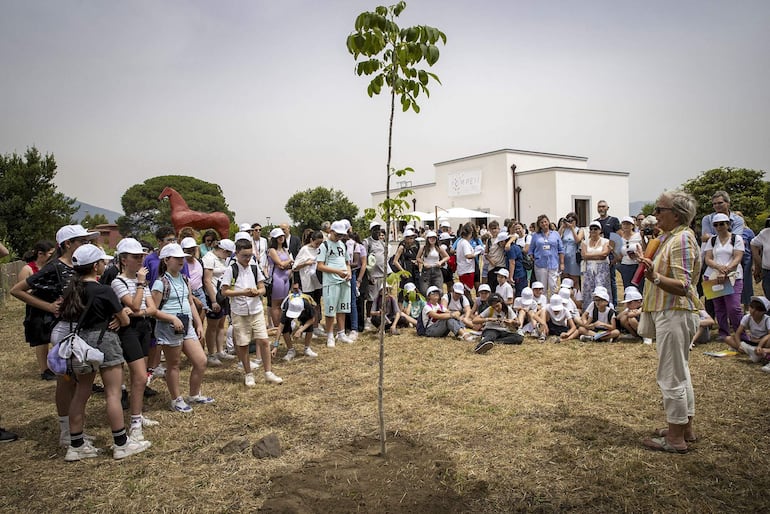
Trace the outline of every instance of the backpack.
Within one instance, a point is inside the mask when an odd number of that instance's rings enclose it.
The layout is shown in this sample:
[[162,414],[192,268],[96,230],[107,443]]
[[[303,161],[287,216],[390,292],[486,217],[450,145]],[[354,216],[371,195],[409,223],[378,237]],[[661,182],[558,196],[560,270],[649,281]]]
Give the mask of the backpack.
[[[221,290],[222,283],[221,278],[216,285],[216,301],[223,309],[230,306],[229,305],[230,298],[224,295]],[[239,267],[236,261],[231,263],[232,277],[229,287],[233,287],[239,275]],[[258,271],[258,265],[249,263],[249,265],[254,276],[255,280],[255,284],[259,284]]]
[[417,317],[416,332],[418,336],[425,336],[426,334],[426,327],[423,320],[423,315],[421,312],[420,315]]

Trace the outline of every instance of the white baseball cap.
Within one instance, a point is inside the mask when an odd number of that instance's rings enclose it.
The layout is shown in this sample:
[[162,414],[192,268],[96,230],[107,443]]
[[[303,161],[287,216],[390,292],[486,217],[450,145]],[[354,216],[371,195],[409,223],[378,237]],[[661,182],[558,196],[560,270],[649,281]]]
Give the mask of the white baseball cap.
[[288,318],[295,319],[299,317],[304,309],[304,302],[302,298],[297,296],[292,298],[289,302],[286,314]]
[[564,305],[568,304],[571,298],[571,293],[570,289],[565,288],[561,288],[558,293],[558,295],[562,298]]
[[184,253],[180,245],[176,243],[170,243],[163,247],[160,251],[159,258],[164,259],[168,257],[187,257],[187,254]]
[[598,227],[601,231],[602,227],[602,226],[600,222],[596,221],[592,221],[589,225],[589,229],[591,227]]
[[440,221],[440,223],[439,227],[442,228],[444,227],[451,228],[451,224],[448,221],[444,220],[442,221]]
[[412,237],[415,236],[415,233],[411,227],[409,227],[404,230],[403,235],[404,238],[408,237]]
[[271,230],[269,234],[270,238],[276,238],[281,236],[285,236],[284,232],[281,228],[277,227]]
[[544,285],[541,282],[537,281],[533,283],[531,287],[533,289],[537,288],[542,289],[544,289]]
[[434,292],[441,294],[441,290],[436,286],[430,286],[427,290],[426,295],[429,295]]
[[145,250],[142,246],[136,239],[132,238],[125,238],[118,242],[116,249],[118,254],[132,254],[136,255],[141,254],[146,254]]
[[226,251],[233,253],[236,251],[235,244],[232,240],[228,239],[223,239],[218,242],[218,247]]
[[550,309],[556,312],[563,310],[564,306],[563,299],[558,293],[551,296],[550,301]]
[[491,292],[491,289],[489,285],[487,284],[480,284],[478,290],[479,293],[484,292]]
[[408,282],[404,284],[404,288],[403,289],[407,292],[412,292],[416,290],[416,285],[412,282]]
[[344,224],[345,228],[345,234],[350,229],[352,225],[350,221],[346,219],[339,220],[340,222],[340,223]]
[[186,237],[181,241],[180,245],[182,249],[186,249],[193,248],[198,246],[196,241],[194,238],[190,237]]
[[532,288],[526,286],[522,291],[520,299],[522,305],[527,306],[531,305],[534,301],[534,296]]
[[251,233],[243,231],[238,231],[235,235],[233,240],[236,241],[241,240],[245,240],[252,241],[252,237]]
[[629,216],[622,217],[621,222],[622,223],[626,223],[635,224],[635,222],[633,218]]
[[67,225],[60,228],[56,234],[56,240],[58,245],[60,245],[64,242],[73,239],[82,237],[89,239],[94,239],[99,236],[99,232],[88,232],[82,225],[79,224],[75,225]]
[[436,232],[431,230],[430,230],[425,233],[425,239],[433,237],[436,238],[437,236]]
[[565,288],[572,289],[574,286],[574,281],[570,278],[564,278],[561,282],[561,288]]
[[449,240],[452,238],[451,234],[450,234],[446,232],[442,232],[439,237],[439,240],[443,241],[445,240]]
[[751,297],[751,301],[750,303],[755,301],[759,302],[764,306],[765,310],[766,311],[770,311],[770,300],[763,296],[753,296]]
[[453,290],[454,292],[459,294],[463,294],[465,290],[465,286],[460,282],[455,282],[453,285]]
[[347,234],[347,228],[343,222],[341,221],[336,221],[331,224],[331,226],[330,230],[336,233],[336,234],[345,235]]
[[729,218],[726,214],[722,213],[718,213],[713,216],[711,221],[712,225],[717,222],[730,222]]
[[497,271],[497,274],[500,276],[509,277],[509,271],[506,269],[501,269]]
[[252,230],[253,230],[250,224],[248,223],[241,223],[239,227],[239,230],[245,232],[249,232]]
[[371,221],[369,225],[370,230],[375,227],[377,227],[381,226],[381,222],[375,221]]
[[500,232],[497,236],[495,240],[496,245],[498,243],[504,242],[508,240],[510,236],[507,232]]
[[75,250],[72,256],[72,261],[75,266],[82,266],[92,264],[107,258],[107,256],[101,248],[95,245],[87,244],[89,245],[82,245]]

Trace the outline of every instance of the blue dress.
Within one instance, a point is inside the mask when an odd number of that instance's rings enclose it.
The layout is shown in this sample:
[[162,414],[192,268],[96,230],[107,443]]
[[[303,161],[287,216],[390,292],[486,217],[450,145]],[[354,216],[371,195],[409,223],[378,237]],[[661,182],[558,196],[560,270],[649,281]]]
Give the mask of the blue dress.
[[564,248],[564,273],[573,276],[581,276],[580,266],[577,262],[576,257],[578,246],[573,233],[571,229],[565,229],[565,230],[562,236],[562,241]]

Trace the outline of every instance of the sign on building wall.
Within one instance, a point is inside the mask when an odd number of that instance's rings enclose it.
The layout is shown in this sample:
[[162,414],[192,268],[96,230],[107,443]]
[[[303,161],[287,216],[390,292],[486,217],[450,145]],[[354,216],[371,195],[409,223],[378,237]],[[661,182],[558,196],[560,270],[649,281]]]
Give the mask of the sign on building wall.
[[474,170],[470,171],[461,171],[448,173],[448,196],[452,197],[479,194],[481,193],[481,182],[482,174],[481,170]]

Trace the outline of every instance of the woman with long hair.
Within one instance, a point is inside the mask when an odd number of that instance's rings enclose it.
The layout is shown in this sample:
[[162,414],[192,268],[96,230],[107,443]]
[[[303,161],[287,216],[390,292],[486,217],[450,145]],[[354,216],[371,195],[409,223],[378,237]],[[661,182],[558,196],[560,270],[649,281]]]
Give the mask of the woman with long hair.
[[272,285],[270,299],[270,314],[274,327],[280,325],[281,311],[281,304],[283,300],[289,294],[290,278],[291,271],[294,261],[289,253],[284,231],[280,228],[274,228],[270,233],[271,238],[269,243],[268,258],[268,269],[272,281]]
[[[22,268],[18,276],[19,282],[24,281],[28,278],[36,273],[41,269],[49,262],[55,251],[55,244],[46,240],[41,240],[36,243],[31,250],[24,255],[23,259],[26,263]],[[27,341],[34,350],[40,374],[41,380],[54,380],[56,376],[48,367],[47,361],[48,343],[33,345],[28,336]],[[28,325],[33,324],[32,317],[34,308],[27,304],[25,307],[25,315],[24,324],[26,337]]]
[[[151,446],[150,441],[134,440],[127,434],[121,405],[122,365],[124,359],[118,335],[113,329],[129,325],[128,312],[132,309],[122,306],[111,287],[98,283],[98,277],[104,270],[105,255],[102,249],[94,245],[84,245],[73,251],[72,260],[74,265],[75,277],[65,291],[61,306],[61,324],[67,325],[71,331],[77,325],[79,335],[88,345],[99,349],[105,356],[99,368],[105,390],[107,414],[113,437],[113,458],[120,459],[142,452]],[[97,457],[100,451],[84,438],[83,432],[86,404],[91,395],[95,372],[77,375],[75,391],[69,410],[70,444],[64,459],[68,462]]]
[[292,270],[299,273],[301,289],[303,293],[311,297],[316,302],[316,313],[315,326],[317,329],[319,321],[322,319],[321,310],[322,285],[316,272],[316,258],[318,254],[318,249],[324,240],[322,232],[310,229],[306,229],[303,235],[303,245],[297,255]]
[[[99,236],[99,232],[88,232],[80,225],[65,225],[56,232],[57,250],[52,259],[37,273],[16,283],[9,293],[33,308],[29,322],[25,326],[27,340],[34,346],[47,345],[55,338],[62,339],[68,332],[64,326],[57,323],[60,313],[63,292],[75,273],[72,260],[73,252],[81,246],[89,243]],[[55,398],[60,430],[60,446],[70,446],[69,418],[69,408],[75,390],[73,381],[66,377],[57,377],[56,394]]]
[[152,326],[149,320],[157,311],[147,281],[148,269],[143,266],[144,252],[140,243],[132,238],[126,238],[117,243],[117,262],[120,273],[112,282],[111,286],[120,302],[129,309],[129,324],[118,331],[124,358],[129,368],[130,376],[129,410],[131,418],[129,436],[136,440],[143,440],[143,426],[156,426],[158,422],[142,416],[143,401],[147,380],[147,362],[152,334]]
[[551,228],[550,219],[543,213],[537,219],[538,232],[533,233],[529,253],[534,258],[534,272],[536,280],[545,285],[546,299],[558,292],[557,285],[559,275],[564,269],[564,249],[561,236]]
[[438,235],[431,230],[426,233],[426,243],[418,250],[417,257],[417,262],[421,266],[420,281],[420,291],[424,296],[431,285],[443,289],[443,280],[442,267],[449,259],[447,252],[438,245]]
[[[207,365],[207,359],[199,341],[202,331],[202,324],[195,308],[187,281],[181,272],[186,255],[178,244],[172,243],[162,247],[160,254],[159,275],[152,287],[152,299],[158,307],[155,316],[156,320],[155,335],[158,345],[162,346],[166,359],[167,370],[165,374],[168,390],[172,397],[171,410],[178,412],[191,412],[192,409],[188,403],[207,404],[215,402],[213,398],[201,395],[201,385]],[[179,368],[181,353],[185,354],[190,362],[192,369],[190,373],[189,386],[190,396],[185,400],[180,393],[179,378],[180,372]]]

